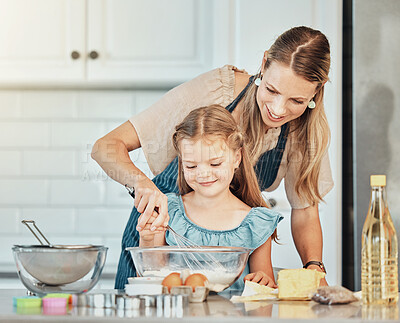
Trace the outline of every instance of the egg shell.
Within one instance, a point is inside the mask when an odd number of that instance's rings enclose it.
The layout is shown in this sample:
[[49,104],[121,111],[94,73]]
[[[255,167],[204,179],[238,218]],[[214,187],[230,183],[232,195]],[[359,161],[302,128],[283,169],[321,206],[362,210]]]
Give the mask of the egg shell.
[[167,287],[170,293],[171,287],[177,286],[181,286],[182,284],[182,279],[180,278],[180,274],[176,272],[173,272],[165,277],[162,282],[162,285]]
[[205,275],[198,273],[194,273],[196,274],[189,275],[186,279],[184,285],[187,286],[191,286],[194,292],[196,287],[201,286],[206,286],[206,284],[208,281],[207,277]]

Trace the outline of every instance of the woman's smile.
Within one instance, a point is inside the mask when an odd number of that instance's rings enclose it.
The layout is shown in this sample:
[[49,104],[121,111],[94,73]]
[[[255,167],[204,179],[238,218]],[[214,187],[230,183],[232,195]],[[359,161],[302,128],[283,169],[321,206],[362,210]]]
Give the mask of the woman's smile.
[[274,122],[278,122],[283,120],[284,116],[280,116],[276,115],[268,108],[267,104],[265,104],[265,109],[266,107],[267,114],[270,120]]

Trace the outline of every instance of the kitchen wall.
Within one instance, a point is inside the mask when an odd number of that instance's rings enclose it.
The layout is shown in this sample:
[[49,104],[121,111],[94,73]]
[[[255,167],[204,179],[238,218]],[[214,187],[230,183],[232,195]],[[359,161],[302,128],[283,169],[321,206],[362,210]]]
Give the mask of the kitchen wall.
[[[171,1],[166,6],[164,1],[88,1],[86,7],[83,2],[63,0],[70,10],[62,10],[59,3],[49,0],[35,0],[42,4],[41,14],[48,12],[48,19],[58,28],[50,28],[32,21],[30,13],[27,19],[38,32],[29,31],[41,42],[29,41],[31,47],[2,45],[1,36],[9,37],[9,33],[0,33],[0,178],[0,271],[16,272],[10,251],[12,244],[36,243],[32,235],[20,222],[23,218],[33,218],[54,243],[100,243],[110,247],[105,272],[115,273],[120,247],[120,238],[132,206],[132,199],[120,185],[107,178],[90,156],[91,147],[96,139],[148,106],[168,90],[168,86],[196,76],[201,72],[229,63],[245,69],[250,73],[257,73],[264,52],[282,32],[294,26],[305,25],[319,29],[326,34],[331,44],[332,62],[330,81],[325,87],[325,107],[332,133],[329,151],[335,187],[326,197],[326,204],[321,205],[321,222],[324,234],[324,260],[329,273],[328,282],[333,285],[341,282],[341,30],[341,0],[291,0],[279,1],[267,0]],[[272,252],[273,262],[276,267],[295,268],[302,265],[293,243],[290,230],[290,209],[282,187],[266,196],[278,200],[277,209],[286,217],[279,225],[280,245],[274,244]],[[6,22],[17,32],[20,27],[15,21],[25,24],[18,9],[13,20],[3,9],[0,24]],[[142,154],[136,153],[131,155],[134,162],[148,172]],[[190,6],[195,18],[173,8],[183,4]],[[88,55],[95,48],[100,54],[99,59],[91,59]],[[79,50],[80,59],[72,60],[70,50]],[[137,47],[150,53],[149,57],[136,54]],[[172,17],[161,31],[157,23],[163,24],[165,17]],[[138,20],[132,19],[128,12],[142,13]],[[153,12],[149,8],[153,3],[164,9]],[[56,41],[48,41],[47,30]],[[161,46],[172,42],[183,46]],[[3,55],[4,50],[13,47],[9,54]],[[34,11],[35,5],[25,0]],[[74,12],[79,12],[80,25]],[[21,4],[7,0],[7,4]],[[156,42],[149,35],[160,38]],[[55,58],[49,60],[49,51]]]
[[[114,273],[119,254],[122,231],[129,216],[133,201],[122,186],[107,178],[103,171],[90,157],[91,148],[95,140],[125,121],[132,115],[147,107],[159,98],[166,91],[158,90],[147,91],[95,90],[1,90],[0,95],[0,228],[0,271],[15,271],[10,247],[14,244],[37,244],[36,240],[26,227],[21,223],[21,219],[33,219],[52,243],[83,244],[88,243],[105,245],[110,248],[105,271]],[[146,174],[151,175],[142,153],[131,153],[131,157]]]

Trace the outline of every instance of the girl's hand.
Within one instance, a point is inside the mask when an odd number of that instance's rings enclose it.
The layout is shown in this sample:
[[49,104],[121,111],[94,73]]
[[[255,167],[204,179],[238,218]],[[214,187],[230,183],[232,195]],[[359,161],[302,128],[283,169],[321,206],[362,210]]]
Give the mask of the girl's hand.
[[259,284],[261,285],[265,285],[272,288],[276,288],[278,287],[275,282],[273,278],[269,276],[265,273],[262,271],[256,271],[258,272],[248,274],[244,277],[244,281],[248,280]]
[[137,227],[136,229],[140,232],[145,228],[146,224],[150,224],[149,220],[156,209],[158,213],[153,223],[151,221],[150,231],[155,231],[162,228],[164,229],[168,223],[169,219],[168,212],[168,199],[166,195],[161,192],[151,180],[144,176],[135,186],[135,199],[134,204],[139,213],[143,213],[139,216]]
[[165,234],[166,229],[163,227],[161,227],[153,231],[151,230],[151,226],[158,216],[158,213],[154,211],[152,215],[144,227],[140,232],[139,230],[140,240],[140,246],[154,246],[154,239],[156,234],[160,234],[161,233]]

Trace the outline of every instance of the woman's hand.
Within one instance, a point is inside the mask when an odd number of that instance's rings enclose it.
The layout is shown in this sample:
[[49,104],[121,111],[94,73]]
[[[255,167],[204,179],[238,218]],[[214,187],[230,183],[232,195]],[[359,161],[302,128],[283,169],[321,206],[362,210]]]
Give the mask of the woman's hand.
[[[316,270],[320,272],[324,272],[323,271],[318,265],[312,265],[314,264],[307,266],[307,269]],[[320,286],[328,286],[328,284],[325,278],[324,278],[320,280]]]
[[248,274],[244,277],[244,281],[248,280],[259,284],[261,285],[265,285],[272,288],[276,288],[278,287],[275,282],[273,278],[269,276],[265,273],[262,271],[256,271],[258,272]]
[[[168,199],[166,195],[161,192],[151,180],[144,176],[140,180],[136,182],[135,189],[135,199],[134,204],[139,213],[141,214],[138,220],[137,228],[136,228],[139,232],[143,230],[147,224],[151,224],[150,231],[154,231],[158,230],[163,229],[167,226],[169,220],[168,211]],[[151,222],[149,222],[150,219],[155,212],[156,210],[157,217]]]
[[135,188],[135,206],[142,215],[139,218],[137,228],[139,232],[144,227],[151,216],[156,207],[159,214],[153,224],[154,230],[165,225],[169,220],[168,216],[167,197],[159,191],[155,184],[140,171],[132,162],[129,155],[129,152],[142,147],[136,131],[131,122],[127,121],[103,137],[97,140],[92,150],[91,156],[111,178],[123,185],[128,185]]

